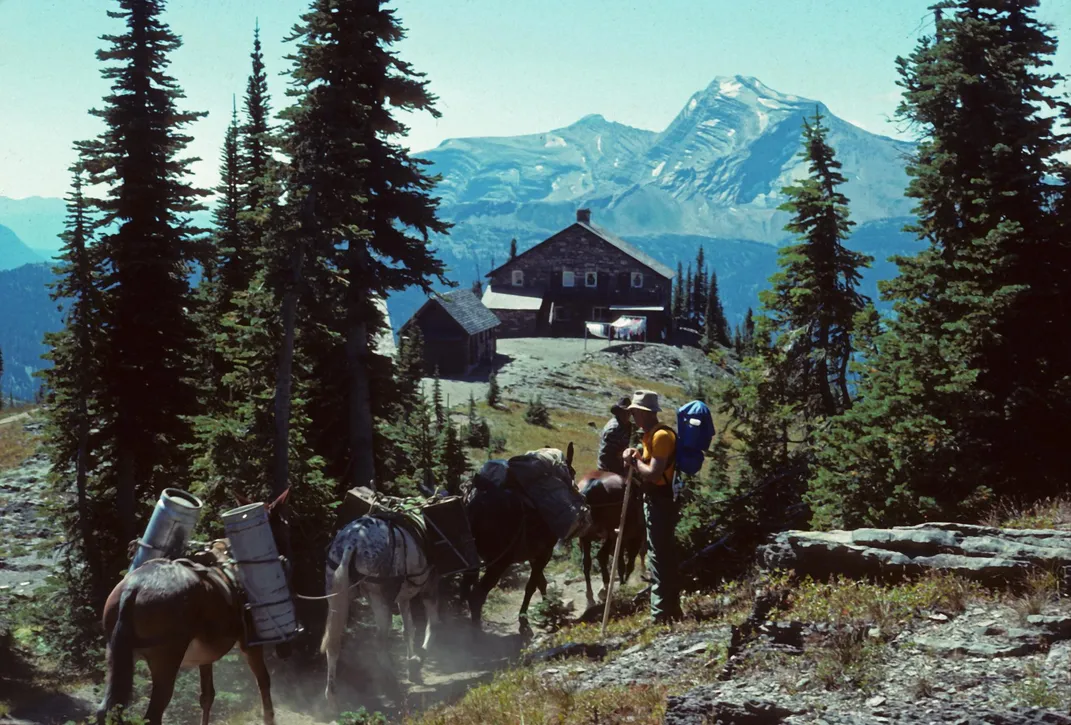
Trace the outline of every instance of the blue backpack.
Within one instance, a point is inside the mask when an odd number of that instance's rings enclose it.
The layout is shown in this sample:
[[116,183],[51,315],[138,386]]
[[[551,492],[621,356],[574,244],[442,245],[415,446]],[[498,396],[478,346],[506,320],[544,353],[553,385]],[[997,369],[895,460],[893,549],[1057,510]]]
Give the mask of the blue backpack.
[[700,401],[690,401],[677,410],[677,438],[675,460],[676,469],[681,472],[693,475],[698,473],[702,466],[705,452],[709,449],[715,434],[715,428],[710,410],[707,405]]

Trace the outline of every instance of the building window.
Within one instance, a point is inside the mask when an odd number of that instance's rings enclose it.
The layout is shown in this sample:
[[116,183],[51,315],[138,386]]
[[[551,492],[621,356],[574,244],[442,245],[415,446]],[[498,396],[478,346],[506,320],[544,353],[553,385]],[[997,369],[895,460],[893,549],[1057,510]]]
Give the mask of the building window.
[[513,270],[512,275],[512,286],[517,287],[524,287],[524,274],[522,270]]
[[631,288],[643,288],[643,273],[637,272],[633,272],[631,276]]
[[598,286],[598,273],[595,271],[588,271],[585,275],[585,286],[589,288],[594,288]]
[[567,288],[571,288],[575,286],[575,273],[572,271],[562,271],[562,286]]
[[555,307],[554,318],[555,322],[566,322],[570,321],[572,316],[570,308],[566,307]]
[[608,307],[593,307],[591,321],[596,322],[609,322]]

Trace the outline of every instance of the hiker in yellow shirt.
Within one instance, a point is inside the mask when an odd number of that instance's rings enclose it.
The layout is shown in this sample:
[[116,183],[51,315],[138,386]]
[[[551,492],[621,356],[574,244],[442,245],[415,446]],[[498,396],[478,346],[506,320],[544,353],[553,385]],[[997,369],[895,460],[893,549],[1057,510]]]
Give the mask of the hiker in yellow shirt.
[[627,448],[623,455],[625,464],[634,468],[633,477],[638,478],[644,495],[644,510],[648,540],[647,564],[651,582],[651,611],[653,620],[657,623],[679,620],[681,616],[676,554],[675,528],[677,521],[677,509],[673,494],[675,467],[676,433],[671,428],[658,422],[658,414],[661,410],[656,393],[649,391],[636,391],[628,408],[637,426],[644,431],[642,449]]

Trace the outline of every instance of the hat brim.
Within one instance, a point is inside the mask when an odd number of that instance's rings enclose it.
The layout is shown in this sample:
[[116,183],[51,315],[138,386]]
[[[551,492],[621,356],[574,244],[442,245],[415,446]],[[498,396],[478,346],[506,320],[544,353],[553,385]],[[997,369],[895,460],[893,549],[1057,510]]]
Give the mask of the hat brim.
[[628,408],[628,410],[638,410],[648,412],[657,413],[661,411],[660,407],[651,408],[636,404],[631,404]]

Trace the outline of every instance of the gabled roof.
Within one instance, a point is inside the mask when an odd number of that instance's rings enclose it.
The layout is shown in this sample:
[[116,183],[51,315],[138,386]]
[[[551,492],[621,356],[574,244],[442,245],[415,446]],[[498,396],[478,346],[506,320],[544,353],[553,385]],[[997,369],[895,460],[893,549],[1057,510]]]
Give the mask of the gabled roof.
[[462,289],[435,295],[414,315],[415,319],[428,304],[437,303],[463,328],[468,335],[475,335],[498,326],[500,322],[497,316],[482,303],[471,290]]
[[582,222],[578,221],[519,254],[513,259],[488,272],[485,276],[489,277],[499,270],[504,268],[515,262],[551,239],[566,231],[574,226],[578,226],[601,239],[668,280],[672,280],[675,276],[674,270],[658,261],[617,236],[589,222]]
[[665,278],[672,280],[675,276],[675,272],[669,267],[661,263],[615,235],[589,222],[575,222],[580,226],[601,238],[605,241]]

